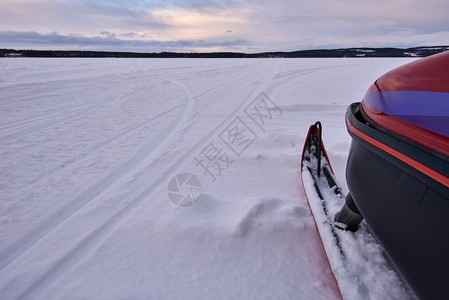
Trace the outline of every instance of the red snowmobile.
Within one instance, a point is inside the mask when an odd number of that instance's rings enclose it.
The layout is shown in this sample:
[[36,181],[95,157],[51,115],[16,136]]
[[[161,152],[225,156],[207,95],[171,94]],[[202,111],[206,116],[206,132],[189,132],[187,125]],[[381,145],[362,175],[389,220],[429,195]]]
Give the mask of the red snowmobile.
[[[393,70],[380,77],[368,90],[361,103],[353,103],[347,108],[346,125],[352,140],[346,171],[346,179],[350,193],[344,198],[337,184],[321,139],[321,126],[320,122],[310,127],[303,153],[302,164],[303,183],[313,215],[323,241],[324,246],[343,297],[353,298],[364,296],[362,292],[353,297],[341,286],[349,284],[340,265],[346,263],[349,255],[344,253],[344,237],[354,232],[354,240],[362,221],[382,247],[395,267],[420,299],[444,299],[448,297],[449,271],[449,51],[415,61]],[[336,201],[344,206],[338,210],[332,208]]]

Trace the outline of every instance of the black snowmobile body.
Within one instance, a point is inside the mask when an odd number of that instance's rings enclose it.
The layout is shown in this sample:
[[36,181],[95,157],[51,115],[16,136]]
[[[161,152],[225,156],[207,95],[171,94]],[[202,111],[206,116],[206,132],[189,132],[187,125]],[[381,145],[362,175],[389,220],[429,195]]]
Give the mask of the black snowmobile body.
[[346,170],[347,183],[355,205],[394,264],[418,296],[423,299],[449,299],[449,52],[416,61],[394,70],[379,78],[368,91],[361,103],[354,103],[347,108],[346,125],[352,139]]

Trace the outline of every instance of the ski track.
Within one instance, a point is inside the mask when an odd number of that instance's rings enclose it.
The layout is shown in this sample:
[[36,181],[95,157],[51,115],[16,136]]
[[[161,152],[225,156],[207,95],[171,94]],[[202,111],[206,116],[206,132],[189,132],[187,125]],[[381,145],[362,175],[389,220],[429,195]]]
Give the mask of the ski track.
[[[156,139],[158,141],[152,140],[146,145],[132,158],[126,163],[82,193],[73,201],[67,206],[66,213],[62,214],[52,223],[42,227],[40,232],[33,232],[19,242],[24,248],[13,251],[7,251],[7,253],[14,253],[13,257],[3,259],[2,269],[6,267],[13,262],[24,253],[25,253],[51,233],[61,224],[68,221],[70,217],[86,205],[106,192],[107,188],[115,184],[122,178],[126,176],[139,166],[144,170],[148,163],[142,163],[142,157],[146,157],[150,164],[152,160],[148,158],[153,151],[164,146],[163,141],[170,138],[177,130],[179,125],[185,123],[186,113],[192,110],[188,108],[192,101],[192,95],[187,86],[178,80],[168,79],[171,83],[181,86],[185,94],[185,106],[172,123],[168,126],[166,131],[162,132]],[[227,119],[223,120],[220,124],[184,155],[172,166],[152,185],[142,193],[132,202],[121,210],[89,235],[64,258],[47,272],[47,276],[43,276],[23,294],[24,297],[35,294],[33,291],[42,285],[45,286],[46,278],[48,276],[52,277],[59,273],[55,269],[60,270],[64,269],[63,265],[69,266],[70,257],[79,257],[81,253],[88,253],[89,245],[93,245],[96,240],[100,241],[103,236],[112,230],[114,226],[120,219],[124,219],[128,213],[155,190],[167,181],[175,172],[181,166],[195,154],[199,148],[240,110],[250,100],[255,97],[255,87],[246,100],[239,105]],[[82,158],[90,154],[94,150],[125,135],[140,125],[134,125],[130,130],[126,130],[115,137],[98,144],[91,149],[83,152],[78,158]],[[267,71],[259,82],[259,84],[265,80],[269,79]],[[227,83],[223,83],[218,86],[204,93],[207,93],[222,86]],[[79,203],[74,209],[72,203]],[[168,110],[170,111],[180,106]],[[143,122],[142,126],[148,122]],[[161,115],[155,117],[155,118],[163,116]]]
[[[261,85],[274,77],[274,73],[271,67],[258,82],[258,86],[252,91],[245,101],[235,108],[233,112],[208,134],[201,139],[195,146],[189,150],[173,165],[152,185],[141,193],[135,200],[122,209],[90,234],[84,238],[82,242],[78,244],[64,257],[57,263],[48,270],[44,276],[40,276],[38,281],[31,286],[21,297],[27,298],[29,296],[32,298],[39,294],[40,287],[45,286],[45,282],[52,282],[68,269],[72,261],[80,258],[83,254],[87,254],[90,248],[94,247],[98,243],[110,232],[119,221],[125,219],[129,213],[163,184],[183,165],[192,158],[194,154],[210,140],[226,124],[259,93],[263,91],[269,84]],[[69,210],[69,213],[62,216],[46,230],[40,234],[35,232],[25,239],[32,242],[27,243],[21,242],[27,246],[16,253],[16,255],[3,264],[0,269],[4,268],[25,252],[30,249],[47,235],[52,233],[59,225],[69,220],[69,218],[86,205],[104,193],[108,188],[134,170],[137,166],[141,165],[144,170],[148,164],[143,164],[138,158],[148,156],[155,149],[151,149],[149,153],[139,153],[126,163],[108,176],[88,189],[72,202],[82,203],[74,209]],[[168,132],[164,132],[159,135],[160,142],[151,141],[150,145],[157,145],[156,148],[163,147],[162,141],[168,138],[170,132],[175,132],[178,125],[183,123],[187,109],[185,107],[177,117],[175,122],[169,126]],[[82,158],[90,154],[94,150],[99,148],[125,135],[135,129],[156,118],[161,117],[164,113],[138,125],[131,126],[131,129],[125,131],[85,151],[79,158]],[[186,85],[177,80],[169,79],[169,81],[182,87],[186,95],[186,104],[192,103],[192,96]],[[199,96],[210,93],[224,85],[235,80],[229,80],[217,86],[205,91],[198,95]],[[312,70],[304,72],[298,72],[290,78],[304,75],[318,70]],[[179,106],[168,110],[171,111]],[[148,148],[145,145],[142,149]]]
[[[162,174],[154,183],[140,193],[137,197],[108,219],[100,226],[87,235],[68,252],[65,256],[60,259],[52,266],[34,283],[19,297],[22,299],[36,299],[47,289],[49,285],[53,285],[57,279],[61,277],[75,265],[74,263],[86,255],[99,244],[114,230],[118,224],[122,223],[129,215],[141,202],[149,197],[159,188],[164,184],[188,161],[192,158],[194,154],[210,140],[227,123],[250,101],[262,91],[273,74],[273,69],[268,67],[269,71],[265,72],[255,88],[250,93],[242,103],[235,108],[231,114],[190,149]],[[173,83],[178,84],[182,87],[186,95],[187,103],[191,104],[193,99],[191,92],[185,84],[176,80],[168,79]],[[183,124],[187,109],[182,111],[181,118],[177,118],[176,126],[168,126],[171,128],[177,128],[179,124]],[[108,187],[117,182],[119,178],[117,178],[102,189],[99,194],[104,193]],[[142,169],[147,168],[148,164],[136,161],[136,166],[140,164]],[[63,223],[72,215],[82,207],[80,207],[61,222],[59,224]],[[162,142],[157,143],[157,148],[164,147]],[[167,138],[167,135],[164,133],[159,136]],[[148,163],[151,165],[158,161]],[[132,170],[127,170],[127,175]],[[177,130],[171,130],[172,134]],[[34,243],[36,243],[44,237],[42,237]]]
[[[19,243],[24,248],[12,250],[10,248],[6,253],[13,253],[12,257],[3,256],[0,265],[0,270],[6,266],[28,249],[54,230],[57,226],[67,220],[75,213],[87,204],[97,198],[104,191],[120,179],[126,176],[141,163],[141,158],[149,155],[166,139],[170,137],[170,133],[174,131],[181,121],[187,109],[187,107],[191,101],[189,97],[186,97],[185,103],[158,114],[150,119],[135,125],[119,134],[92,147],[82,152],[75,161],[85,157],[97,150],[113,142],[152,121],[162,117],[168,113],[180,107],[182,108],[179,114],[175,117],[173,122],[153,140],[147,141],[128,161],[117,167],[111,172],[100,180],[88,187],[62,209],[63,213],[59,214],[54,221],[40,225],[38,231],[33,231],[22,239]],[[129,88],[126,94],[116,98],[121,99],[131,92],[133,88]],[[44,175],[39,181],[50,175],[57,175],[57,171],[50,174]],[[93,114],[93,111],[88,112]]]
[[[0,143],[10,142],[67,121],[77,120],[122,102],[142,88],[142,77],[151,75],[152,80],[157,80],[162,86],[164,82],[183,91],[183,103],[171,104],[145,120],[139,120],[121,128],[111,136],[95,143],[63,163],[68,168],[75,167],[103,148],[120,140],[126,139],[152,122],[166,117],[176,112],[161,132],[142,142],[130,158],[121,163],[99,179],[84,187],[69,201],[58,209],[61,213],[53,213],[36,228],[28,232],[8,248],[0,260],[0,271],[11,275],[9,280],[0,280],[0,295],[4,294],[23,299],[32,299],[45,298],[45,292],[52,287],[81,261],[106,240],[108,236],[129,218],[142,202],[161,189],[180,170],[192,161],[194,156],[209,142],[259,94],[277,90],[282,86],[301,77],[332,68],[345,68],[342,65],[281,70],[276,60],[267,61],[259,66],[255,63],[243,60],[242,63],[226,66],[223,62],[213,63],[172,68],[159,66],[142,68],[137,70],[121,71],[119,77],[131,84],[118,96],[111,100],[108,96],[99,103],[76,108],[77,103],[64,107],[51,109],[45,113],[14,121],[0,124],[0,133],[8,132],[0,137]],[[34,255],[60,239],[69,228],[73,228],[87,213],[102,218],[85,232],[75,232],[64,244],[64,248],[48,263],[37,261]],[[179,148],[179,142],[188,138],[194,132],[193,127],[201,120],[207,118],[215,106],[225,101],[236,105],[208,131],[185,149]],[[13,197],[26,193],[42,182],[51,178],[61,176],[63,169],[49,169],[44,172],[38,180],[16,192]],[[25,265],[30,263],[36,266],[32,275],[24,278],[26,283],[16,289],[14,280],[23,277],[21,268],[15,269],[14,265]],[[214,83],[193,91],[190,84],[199,77]],[[64,72],[47,72],[45,76],[67,76]],[[159,169],[158,173],[148,181],[152,169]],[[230,78],[226,73],[237,73],[236,78]],[[243,86],[233,90],[243,80],[247,80]],[[130,200],[127,194],[131,189],[134,195]],[[216,80],[214,76],[224,76],[224,80]],[[198,104],[200,97],[206,102]],[[26,102],[26,98],[13,103]],[[63,82],[71,83],[71,79],[65,79]],[[2,90],[9,85],[3,83]],[[168,92],[165,86],[162,93]],[[139,81],[140,85],[132,82]],[[167,163],[169,159],[174,162]]]
[[[182,105],[178,105],[171,108],[156,115],[157,116],[152,117],[147,120],[133,124],[121,129],[118,133],[109,138],[98,143],[84,150],[76,157],[62,162],[65,167],[69,167],[74,164],[80,160],[89,156],[93,154],[97,151],[109,145],[143,127],[153,121],[160,118],[177,109],[182,107]],[[31,189],[37,184],[49,177],[54,176],[63,171],[61,168],[50,169],[47,173],[42,174],[40,178],[29,185],[18,191],[14,196],[17,197],[22,194],[27,190]]]
[[[150,153],[154,150],[151,146],[153,141],[143,146],[141,150],[128,161],[122,165],[118,167],[112,172],[101,180],[90,186],[82,192],[64,208],[62,208],[63,213],[59,214],[53,221],[53,223],[45,224],[39,226],[39,231],[32,232],[17,243],[24,247],[14,250],[9,249],[5,252],[15,254],[11,257],[4,256],[0,265],[0,270],[5,267],[21,254],[38,242],[53,230],[60,224],[67,220],[71,216],[97,197],[110,186],[117,182],[120,178],[124,177],[138,165],[140,157],[149,149]],[[135,125],[112,137],[88,149],[72,161],[66,162],[67,167],[78,160],[86,157],[109,144],[131,133],[137,129],[154,120],[162,117],[181,106],[176,106],[150,119]],[[36,184],[50,176],[54,176],[63,170],[59,169],[55,171],[45,175],[31,185],[25,188],[30,190]],[[163,131],[157,138],[162,139],[167,132]],[[21,194],[25,191],[19,191],[16,196]],[[74,208],[73,203],[76,203]]]
[[[22,129],[21,126],[34,121],[30,120],[22,121],[15,125],[11,126],[14,129],[18,129],[17,131],[0,137],[0,143],[5,143],[19,138],[24,136],[56,125],[74,119],[80,119],[96,112],[102,108],[109,105],[113,104],[130,95],[135,88],[131,85],[125,93],[117,97],[112,101],[107,98],[99,104],[94,105],[73,110],[74,111],[67,111],[59,116],[47,116],[43,118],[37,120],[37,124],[32,124]],[[11,128],[6,127],[1,129],[2,130]]]

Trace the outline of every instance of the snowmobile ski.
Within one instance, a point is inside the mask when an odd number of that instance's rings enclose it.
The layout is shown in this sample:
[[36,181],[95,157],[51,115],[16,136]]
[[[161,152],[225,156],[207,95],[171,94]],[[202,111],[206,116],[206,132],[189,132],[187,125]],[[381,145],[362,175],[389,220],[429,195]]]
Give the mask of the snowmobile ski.
[[[301,165],[301,174],[303,187],[331,269],[339,290],[342,299],[399,299],[410,298],[410,294],[403,285],[382,254],[383,250],[372,235],[368,231],[364,223],[358,224],[362,219],[361,215],[352,227],[335,221],[335,217],[340,211],[344,212],[348,208],[341,188],[338,184],[331,165],[322,140],[322,127],[320,121],[310,126],[303,149]],[[387,281],[389,286],[384,286]]]

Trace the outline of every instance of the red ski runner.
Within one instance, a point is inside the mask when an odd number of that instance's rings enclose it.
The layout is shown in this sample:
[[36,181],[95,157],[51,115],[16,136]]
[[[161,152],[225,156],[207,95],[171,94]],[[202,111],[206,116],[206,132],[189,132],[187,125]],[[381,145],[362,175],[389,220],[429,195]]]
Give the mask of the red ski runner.
[[[388,263],[382,254],[383,250],[374,237],[369,233],[365,223],[361,223],[356,233],[345,229],[345,225],[335,222],[335,217],[345,203],[345,198],[341,189],[338,185],[321,138],[321,123],[317,122],[309,128],[302,155],[301,168],[302,183],[306,194],[308,203],[323,245],[327,258],[341,295],[343,299],[400,299],[409,298],[409,294],[402,282],[394,271],[388,267]],[[381,286],[385,281],[390,283],[389,287]]]

